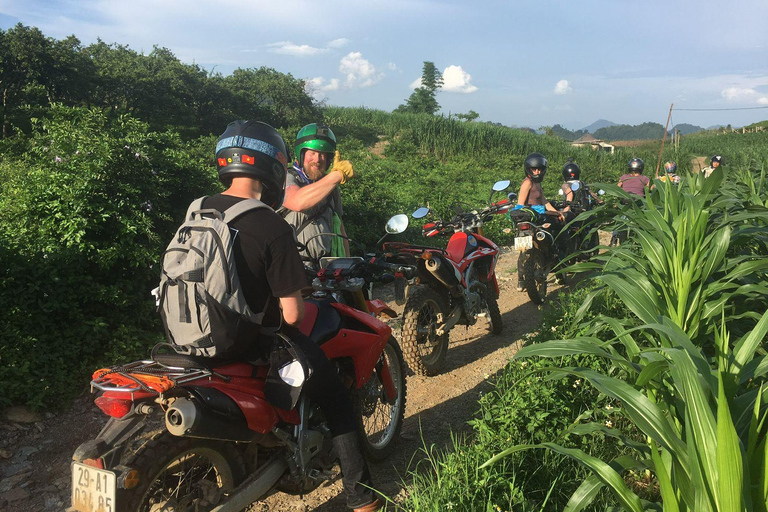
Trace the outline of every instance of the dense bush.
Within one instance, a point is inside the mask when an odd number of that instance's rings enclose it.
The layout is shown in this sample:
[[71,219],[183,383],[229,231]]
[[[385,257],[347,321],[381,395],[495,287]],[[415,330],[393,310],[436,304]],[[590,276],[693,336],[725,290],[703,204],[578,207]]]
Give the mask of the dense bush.
[[[478,415],[471,422],[474,434],[468,438],[456,438],[452,450],[444,451],[430,446],[426,450],[428,457],[412,470],[413,482],[403,508],[418,511],[471,510],[495,512],[499,510],[532,511],[562,509],[579,483],[588,473],[578,464],[569,458],[542,450],[521,452],[488,468],[478,468],[491,457],[512,445],[539,443],[556,439],[565,446],[582,449],[598,457],[615,458],[625,449],[614,439],[598,432],[587,436],[568,435],[568,430],[576,424],[591,420],[613,429],[618,420],[618,404],[606,398],[580,380],[572,377],[547,379],[541,371],[553,365],[552,360],[511,361],[493,381],[493,389],[480,398]],[[577,335],[578,324],[571,321],[574,313],[594,287],[560,295],[560,300],[544,316],[540,331],[527,337],[531,343],[561,335]],[[591,317],[615,313],[615,302],[609,294],[597,296],[586,316]],[[559,363],[606,371],[608,366],[598,359],[589,357],[567,358]]]
[[210,164],[210,140],[201,141],[206,150],[184,143],[174,133],[152,133],[145,124],[127,116],[111,119],[99,110],[55,106],[45,121],[37,121],[31,139],[9,145],[0,164],[0,251],[4,275],[0,285],[0,324],[4,329],[0,342],[0,403],[46,404],[80,391],[94,365],[142,355],[158,338],[157,318],[149,292],[159,280],[157,261],[191,198],[217,190],[215,175]]

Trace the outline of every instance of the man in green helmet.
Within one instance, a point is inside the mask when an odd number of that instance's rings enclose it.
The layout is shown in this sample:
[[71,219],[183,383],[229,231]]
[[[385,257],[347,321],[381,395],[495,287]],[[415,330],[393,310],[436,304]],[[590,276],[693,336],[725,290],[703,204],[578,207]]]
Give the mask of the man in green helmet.
[[331,236],[315,236],[322,233],[334,233],[346,236],[342,220],[343,212],[341,198],[338,186],[354,176],[352,165],[349,161],[340,159],[336,144],[336,137],[328,126],[318,123],[313,123],[303,127],[298,133],[294,146],[296,160],[287,173],[283,214],[287,222],[293,226],[296,232],[298,241],[308,247],[302,256],[307,256],[317,261],[322,256],[344,256],[348,254],[348,243],[342,238]]

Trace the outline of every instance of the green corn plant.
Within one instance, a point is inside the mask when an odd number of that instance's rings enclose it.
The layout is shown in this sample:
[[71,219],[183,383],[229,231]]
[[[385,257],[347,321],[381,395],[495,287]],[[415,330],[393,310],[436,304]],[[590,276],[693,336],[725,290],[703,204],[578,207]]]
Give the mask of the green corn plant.
[[[603,393],[622,404],[617,414],[623,415],[648,439],[647,443],[632,442],[616,430],[600,424],[575,425],[571,434],[598,432],[621,439],[637,454],[607,462],[594,458],[579,450],[565,448],[555,443],[511,447],[486,462],[483,468],[514,452],[535,448],[546,448],[573,458],[593,472],[574,493],[565,509],[569,512],[584,510],[602,487],[607,487],[627,511],[658,510],[658,505],[642,501],[623,479],[625,470],[650,470],[657,479],[665,511],[685,512],[768,511],[768,447],[766,443],[768,387],[763,384],[768,370],[768,357],[758,352],[768,332],[768,311],[760,319],[754,329],[731,346],[724,323],[715,332],[717,354],[714,367],[685,332],[670,319],[626,331],[620,330],[617,337],[604,343],[594,338],[551,341],[523,348],[514,358],[541,357],[558,358],[565,355],[589,353],[610,359],[615,366],[634,375],[634,386],[618,377],[580,368],[551,367],[545,370],[555,377],[569,374],[588,381]],[[660,339],[659,346],[638,351],[631,334],[639,330],[647,331]]]
[[[768,218],[768,209],[756,205],[748,208],[744,201],[722,192],[723,183],[721,173],[714,173],[708,180],[699,175],[688,176],[679,187],[668,183],[656,182],[657,187],[645,200],[636,202],[624,191],[612,185],[602,185],[607,192],[629,203],[621,209],[619,228],[630,230],[629,243],[601,254],[588,263],[574,265],[566,270],[581,271],[602,271],[596,278],[614,291],[642,323],[656,323],[661,316],[667,317],[698,342],[703,340],[711,322],[725,306],[726,321],[744,317],[756,318],[765,308],[765,298],[768,294],[765,277],[768,269],[768,260],[759,254],[728,252],[732,240],[765,236],[765,226],[758,226]],[[597,219],[605,211],[592,213]]]

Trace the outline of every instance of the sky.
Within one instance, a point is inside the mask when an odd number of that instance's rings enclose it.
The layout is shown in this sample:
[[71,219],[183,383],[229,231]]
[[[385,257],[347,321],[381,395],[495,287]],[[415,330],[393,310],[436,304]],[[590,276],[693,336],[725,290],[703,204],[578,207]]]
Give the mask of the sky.
[[[619,124],[664,123],[674,102],[671,125],[687,123],[704,127],[729,124],[739,126],[768,119],[768,0],[578,0],[383,0],[0,0],[0,28],[7,29],[18,23],[39,28],[45,35],[59,39],[74,34],[86,45],[99,39],[149,53],[155,45],[169,49],[181,60],[227,75],[235,69],[267,66],[307,81],[314,97],[328,105],[362,106],[390,111],[404,102],[419,83],[424,61],[432,61],[443,73],[445,85],[436,95],[444,115],[477,111],[480,120],[535,128],[557,124],[577,130],[603,118]],[[682,109],[731,109],[696,112]]]

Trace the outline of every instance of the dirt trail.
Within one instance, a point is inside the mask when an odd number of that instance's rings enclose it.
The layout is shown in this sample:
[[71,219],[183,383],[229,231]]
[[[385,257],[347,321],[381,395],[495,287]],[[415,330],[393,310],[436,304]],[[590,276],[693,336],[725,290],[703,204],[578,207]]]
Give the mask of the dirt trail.
[[[491,335],[484,320],[469,328],[459,326],[451,332],[445,372],[435,377],[408,376],[406,416],[401,438],[392,457],[371,467],[376,487],[395,500],[403,491],[403,483],[408,481],[408,470],[421,455],[420,449],[424,443],[441,447],[449,446],[451,432],[468,431],[467,422],[476,411],[478,395],[489,388],[488,379],[502,368],[519,347],[522,335],[535,329],[540,321],[540,310],[529,301],[526,293],[515,291],[517,253],[507,250],[500,257],[497,273],[501,289],[499,304],[505,327],[502,335]],[[69,506],[71,456],[76,447],[85,440],[95,437],[104,422],[104,417],[92,404],[90,396],[85,395],[68,410],[56,415],[50,414],[27,424],[0,419],[0,510],[14,510],[58,512]],[[259,512],[267,510],[341,512],[346,510],[340,479],[336,478],[302,498],[277,492],[249,508],[249,512]],[[552,292],[558,288],[551,282]]]
[[[523,334],[530,332],[539,326],[541,311],[530,302],[526,293],[516,291],[517,277],[517,252],[507,251],[500,256],[497,271],[500,287],[499,304],[504,324],[504,332],[494,336],[488,331],[486,322],[482,320],[472,327],[457,326],[450,334],[450,343],[444,372],[433,377],[408,376],[406,415],[401,437],[394,454],[386,460],[370,467],[377,489],[396,501],[404,493],[403,484],[409,481],[408,472],[423,455],[421,449],[425,444],[440,447],[450,446],[452,433],[470,431],[467,423],[476,411],[479,394],[489,389],[488,378],[502,369],[520,346]],[[303,498],[278,493],[267,498],[262,502],[252,505],[248,512],[264,512],[272,510],[291,512],[347,512],[340,478],[323,485]],[[560,288],[551,282],[552,292]],[[401,312],[401,306],[395,310]]]

